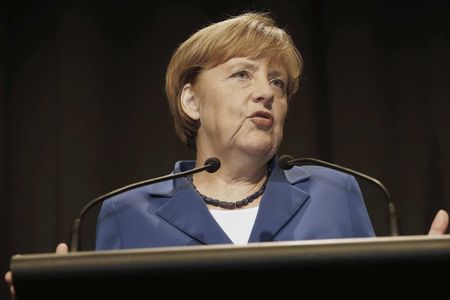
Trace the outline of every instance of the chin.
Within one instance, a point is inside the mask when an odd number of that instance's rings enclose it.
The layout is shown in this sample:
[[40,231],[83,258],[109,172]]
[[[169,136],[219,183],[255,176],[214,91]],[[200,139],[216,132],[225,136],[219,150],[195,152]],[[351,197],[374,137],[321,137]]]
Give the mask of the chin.
[[268,144],[264,144],[258,143],[260,144],[246,144],[244,147],[244,151],[249,154],[256,156],[266,157],[265,156],[271,157],[276,153],[278,146],[273,144],[273,143]]

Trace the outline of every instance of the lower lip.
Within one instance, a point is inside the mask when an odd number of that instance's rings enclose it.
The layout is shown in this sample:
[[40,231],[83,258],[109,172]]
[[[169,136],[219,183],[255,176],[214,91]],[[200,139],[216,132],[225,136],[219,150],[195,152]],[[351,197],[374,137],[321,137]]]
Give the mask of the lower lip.
[[250,118],[253,123],[258,126],[265,127],[272,127],[274,123],[273,120],[265,118],[259,117],[254,117]]

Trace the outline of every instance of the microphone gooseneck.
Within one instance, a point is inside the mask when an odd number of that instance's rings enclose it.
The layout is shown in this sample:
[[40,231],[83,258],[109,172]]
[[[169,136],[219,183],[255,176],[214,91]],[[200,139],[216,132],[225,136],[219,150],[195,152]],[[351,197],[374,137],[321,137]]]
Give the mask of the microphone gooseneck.
[[208,171],[206,172],[212,173],[216,172],[220,168],[221,164],[219,159],[215,157],[209,157],[205,162],[203,166],[195,168],[182,172],[167,175],[151,179],[146,180],[128,185],[102,195],[96,198],[90,202],[85,205],[81,211],[78,217],[74,220],[71,231],[70,248],[70,252],[75,252],[79,251],[80,247],[80,243],[81,229],[82,220],[86,213],[95,205],[102,202],[108,198],[132,189],[146,185],[157,183],[163,181],[174,179],[181,177],[186,176],[203,171]]
[[390,234],[392,236],[399,236],[399,228],[395,204],[391,198],[390,194],[385,186],[378,180],[365,174],[359,172],[345,167],[324,161],[313,158],[294,158],[289,155],[283,155],[278,158],[278,164],[281,168],[286,170],[290,169],[295,165],[302,165],[306,163],[310,163],[327,167],[346,173],[352,174],[356,177],[376,185],[377,187],[381,189],[387,201],[388,207],[389,216]]
[[295,159],[291,156],[289,155],[283,155],[278,158],[278,164],[282,169],[287,170],[291,169],[295,164],[291,163],[290,162]]

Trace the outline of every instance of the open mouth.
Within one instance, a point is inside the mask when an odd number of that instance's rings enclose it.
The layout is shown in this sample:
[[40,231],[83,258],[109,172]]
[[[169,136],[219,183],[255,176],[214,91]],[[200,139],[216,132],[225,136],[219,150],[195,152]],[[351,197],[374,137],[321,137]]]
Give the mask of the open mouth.
[[254,113],[249,117],[256,125],[265,127],[269,127],[273,126],[274,122],[274,118],[272,114],[270,112],[264,111],[258,111]]

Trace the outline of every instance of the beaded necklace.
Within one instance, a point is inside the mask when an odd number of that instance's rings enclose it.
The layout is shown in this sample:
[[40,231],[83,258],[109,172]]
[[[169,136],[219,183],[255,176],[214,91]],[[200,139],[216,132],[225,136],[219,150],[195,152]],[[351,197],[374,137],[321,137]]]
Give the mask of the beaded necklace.
[[196,192],[203,200],[207,205],[211,205],[227,209],[231,209],[240,208],[247,205],[252,202],[264,193],[268,180],[271,171],[272,170],[268,169],[265,182],[264,183],[259,190],[249,196],[248,196],[241,200],[234,202],[224,201],[217,199],[211,198],[199,192],[196,187],[193,183],[193,179],[191,175],[187,178]]

